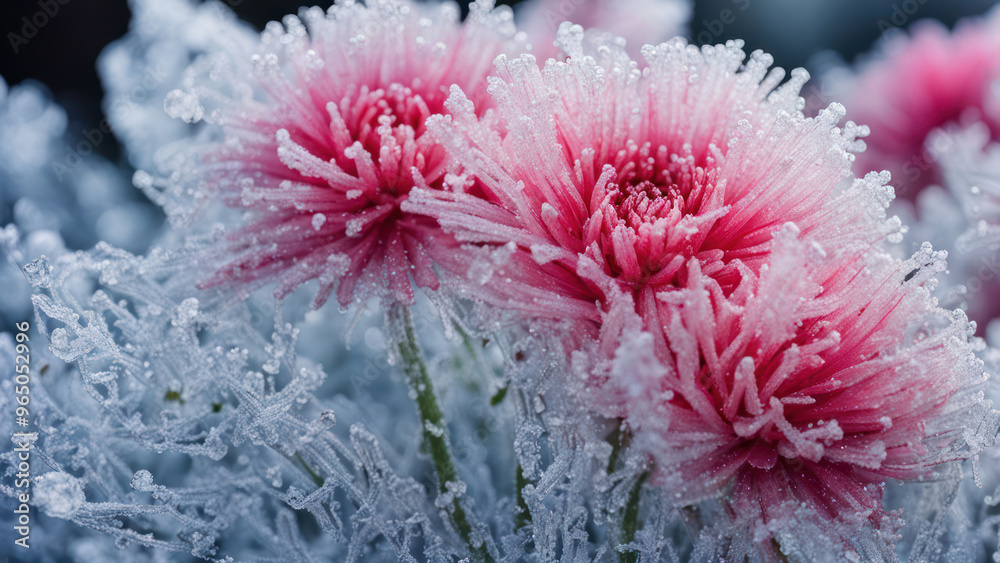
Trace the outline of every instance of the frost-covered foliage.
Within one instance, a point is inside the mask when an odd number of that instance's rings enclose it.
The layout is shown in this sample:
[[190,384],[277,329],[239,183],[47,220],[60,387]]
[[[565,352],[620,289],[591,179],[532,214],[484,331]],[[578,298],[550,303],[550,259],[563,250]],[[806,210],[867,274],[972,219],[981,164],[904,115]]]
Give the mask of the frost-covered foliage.
[[[78,252],[40,243],[31,219],[25,176],[36,172],[64,136],[65,115],[30,85],[6,95],[0,149],[36,159],[0,159],[16,224],[0,230],[0,252],[31,286],[33,507],[38,560],[625,562],[648,561],[984,561],[997,551],[1000,487],[995,442],[998,353],[969,324],[991,301],[947,277],[946,253],[913,239],[961,250],[951,274],[999,247],[1000,155],[987,122],[926,131],[927,143],[950,134],[937,165],[947,190],[925,189],[916,226],[907,230],[891,212],[890,162],[858,165],[869,130],[835,102],[813,118],[802,114],[805,70],[783,73],[764,52],[744,53],[742,41],[698,48],[673,35],[689,7],[674,0],[530,2],[519,13],[478,0],[463,21],[456,4],[382,0],[303,9],[256,34],[217,2],[134,0],[131,31],[101,56],[110,125],[123,141],[136,187],[167,213],[171,226],[150,251],[138,236],[130,248],[98,229]],[[16,350],[10,333],[0,333],[0,371],[12,372]],[[0,409],[14,409],[13,383],[0,382]],[[14,475],[18,458],[4,450],[0,473]],[[10,506],[17,491],[4,479],[0,497]],[[65,211],[86,230],[92,216]],[[0,417],[0,433],[15,432],[11,417]],[[86,188],[71,182],[64,192],[81,198]],[[9,142],[30,129],[34,145]],[[16,317],[19,297],[0,301]],[[932,215],[950,218],[935,230]]]
[[[409,437],[390,442],[377,436],[410,434],[416,419],[406,409],[393,410],[391,385],[358,363],[362,355],[332,354],[327,358],[343,377],[324,388],[328,373],[316,362],[297,359],[295,348],[298,330],[278,317],[269,339],[259,330],[269,324],[265,304],[238,305],[216,292],[190,292],[189,257],[157,251],[142,259],[101,245],[93,253],[68,255],[51,266],[44,258],[30,264],[38,324],[57,359],[73,362],[73,369],[51,357],[47,372],[36,376],[33,402],[40,436],[34,450],[52,470],[34,489],[43,512],[112,535],[119,547],[138,546],[127,553],[137,557],[151,548],[185,552],[201,558],[269,558],[273,560],[375,560],[425,552],[439,558],[455,551],[421,482],[419,450]],[[342,331],[337,313],[315,316],[304,326],[337,339]],[[310,524],[301,529],[295,512],[312,515]],[[369,358],[378,371],[388,368],[384,359]],[[355,392],[355,401],[340,395],[345,389]],[[397,391],[395,402],[406,402],[406,393]],[[476,371],[466,377],[477,383]]]
[[[31,81],[9,87],[0,76],[0,225],[6,228],[0,239],[0,248],[8,247],[5,260],[0,263],[0,284],[6,293],[0,301],[0,330],[12,330],[14,322],[27,317],[30,312],[29,290],[18,270],[25,261],[44,253],[53,256],[63,253],[68,245],[71,249],[88,248],[102,240],[135,252],[143,251],[148,247],[160,222],[158,214],[148,202],[142,202],[128,185],[127,174],[95,154],[95,150],[112,135],[109,127],[67,132],[68,119],[64,110],[52,102],[46,88]],[[13,250],[14,227],[20,232],[22,252]]]

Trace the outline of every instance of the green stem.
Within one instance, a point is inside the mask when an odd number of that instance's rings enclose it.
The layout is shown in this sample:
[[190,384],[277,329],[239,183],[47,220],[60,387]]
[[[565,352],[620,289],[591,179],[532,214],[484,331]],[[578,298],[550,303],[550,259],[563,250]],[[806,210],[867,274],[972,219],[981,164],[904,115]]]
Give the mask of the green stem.
[[[628,502],[624,510],[622,526],[623,536],[622,543],[627,544],[633,542],[638,528],[638,518],[641,489],[643,485],[650,475],[648,470],[640,475],[630,492]],[[636,550],[635,551],[619,552],[618,559],[620,563],[637,563],[639,554]]]
[[621,434],[620,426],[616,426],[611,434],[606,439],[612,446],[612,452],[610,456],[607,471],[609,475],[614,472],[617,467],[618,462],[621,452],[625,445],[626,437]]
[[523,495],[523,489],[531,482],[524,476],[521,464],[517,462],[516,471],[517,505],[517,512],[515,516],[514,525],[515,532],[531,523],[531,515]]
[[305,469],[314,482],[318,487],[323,487],[325,480],[316,473],[305,461],[299,453],[296,453],[295,456],[301,464]]
[[[634,541],[639,524],[638,520],[639,506],[641,494],[641,488],[650,475],[649,471],[645,471],[638,478],[630,491],[627,503],[622,513],[622,532],[620,544],[628,544]],[[629,446],[632,436],[628,429],[622,430],[619,424],[606,439],[612,446],[612,452],[608,464],[607,473],[611,474],[615,471],[624,452]],[[637,563],[639,555],[637,551],[618,552],[618,563]]]
[[[432,381],[428,373],[416,336],[411,311],[405,307],[391,307],[388,312],[390,322],[394,324],[398,337],[401,362],[410,387],[415,392],[418,414],[421,421],[423,438],[429,451],[438,480],[439,495],[448,493],[447,482],[458,483],[459,479],[450,451],[446,424],[435,395]],[[451,503],[450,511],[452,522],[463,539],[468,545],[474,561],[489,562],[493,561],[484,543],[477,545],[472,545],[472,526],[456,496]]]

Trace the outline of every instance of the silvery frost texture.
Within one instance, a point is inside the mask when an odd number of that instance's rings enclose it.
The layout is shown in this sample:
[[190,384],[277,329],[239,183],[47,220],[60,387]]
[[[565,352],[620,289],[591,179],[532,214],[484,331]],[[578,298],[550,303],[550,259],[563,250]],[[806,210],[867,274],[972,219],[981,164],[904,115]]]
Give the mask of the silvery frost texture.
[[[387,0],[304,9],[257,33],[218,3],[136,0],[131,31],[100,58],[109,126],[125,146],[137,186],[170,220],[162,232],[114,167],[95,159],[66,159],[89,136],[65,133],[66,116],[34,84],[5,89],[2,104],[3,255],[15,299],[0,299],[6,323],[22,319],[30,292],[33,366],[33,561],[694,561],[989,560],[997,550],[994,384],[987,378],[998,359],[966,319],[980,313],[971,289],[936,283],[947,256],[917,235],[946,248],[989,248],[995,157],[988,126],[962,121],[951,145],[940,157],[941,177],[960,203],[935,210],[959,218],[937,231],[928,215],[908,231],[892,213],[891,161],[859,164],[869,126],[836,102],[812,119],[802,114],[805,71],[782,72],[764,52],[745,53],[741,42],[697,48],[676,37],[689,8],[681,2],[531,1],[512,11],[477,1],[463,20],[456,5]],[[0,367],[13,373],[14,338],[0,332]],[[4,379],[0,407],[14,411],[13,381]],[[6,478],[0,490],[11,515],[14,491]],[[5,477],[14,473],[15,456],[3,453]]]

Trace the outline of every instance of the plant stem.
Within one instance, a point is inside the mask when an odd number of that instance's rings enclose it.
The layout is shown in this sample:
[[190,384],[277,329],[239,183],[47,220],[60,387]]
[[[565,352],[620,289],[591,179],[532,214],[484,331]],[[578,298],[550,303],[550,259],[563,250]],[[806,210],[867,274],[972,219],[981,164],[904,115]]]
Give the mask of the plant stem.
[[295,456],[305,469],[314,482],[318,487],[323,487],[325,480],[316,473],[305,461],[299,453],[296,453]]
[[[633,542],[638,528],[638,517],[641,488],[649,476],[649,471],[645,471],[639,477],[630,492],[628,502],[624,510],[622,526],[623,533],[622,544],[627,544]],[[620,563],[637,563],[639,554],[636,550],[635,551],[619,552],[618,558]]]
[[[403,370],[406,374],[409,386],[416,396],[416,404],[422,427],[423,438],[428,448],[437,477],[439,494],[448,494],[447,483],[459,483],[456,467],[451,457],[446,424],[435,395],[432,381],[429,376],[415,332],[411,311],[408,307],[396,306],[388,309],[389,319],[397,336],[399,351]],[[477,545],[472,545],[472,527],[465,512],[456,496],[451,502],[450,513],[452,522],[463,539],[468,545],[474,561],[489,562],[493,561],[484,543]]]
[[612,452],[610,456],[607,471],[609,475],[615,471],[622,449],[626,445],[622,443],[627,440],[627,436],[623,436],[619,427],[615,427],[613,431],[606,439],[612,446]]
[[[627,503],[622,513],[622,535],[620,544],[627,544],[633,542],[638,528],[638,517],[641,488],[649,476],[649,471],[645,471],[639,477],[631,489]],[[627,429],[623,431],[619,424],[606,439],[613,447],[606,473],[610,474],[615,471],[624,451],[628,446],[631,440],[631,434]],[[618,563],[637,563],[639,555],[637,551],[618,552]]]
[[531,515],[523,495],[523,489],[531,482],[524,476],[521,464],[517,463],[516,469],[517,507],[518,512],[515,516],[514,525],[515,532],[531,523]]

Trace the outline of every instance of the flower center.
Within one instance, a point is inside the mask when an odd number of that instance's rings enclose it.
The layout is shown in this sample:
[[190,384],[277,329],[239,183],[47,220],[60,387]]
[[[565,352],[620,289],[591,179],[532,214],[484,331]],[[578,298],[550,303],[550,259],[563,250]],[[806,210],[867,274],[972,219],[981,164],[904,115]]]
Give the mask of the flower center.
[[593,258],[592,243],[596,242],[607,273],[629,284],[647,284],[658,287],[674,283],[690,258],[696,257],[709,264],[710,273],[721,268],[722,251],[701,249],[711,226],[725,211],[721,204],[721,190],[717,188],[717,175],[714,168],[697,166],[693,157],[666,156],[664,147],[652,156],[647,146],[642,148],[629,161],[606,168],[595,186],[595,195],[601,198],[584,242]]
[[425,131],[425,120],[431,115],[443,111],[443,106],[431,108],[421,95],[397,82],[384,89],[369,90],[366,86],[361,89],[353,103],[354,107],[350,114],[353,119],[347,124],[355,139],[362,144],[367,151],[373,155],[379,155],[382,138],[389,134],[400,138],[401,133],[412,132],[411,137],[416,139],[422,136]]

